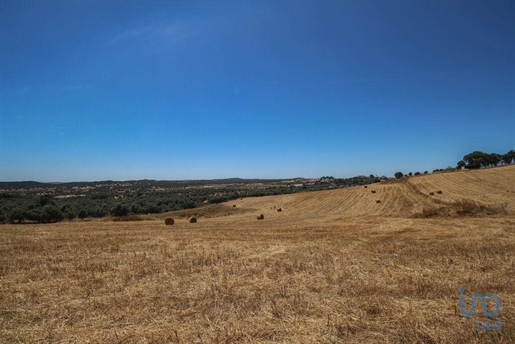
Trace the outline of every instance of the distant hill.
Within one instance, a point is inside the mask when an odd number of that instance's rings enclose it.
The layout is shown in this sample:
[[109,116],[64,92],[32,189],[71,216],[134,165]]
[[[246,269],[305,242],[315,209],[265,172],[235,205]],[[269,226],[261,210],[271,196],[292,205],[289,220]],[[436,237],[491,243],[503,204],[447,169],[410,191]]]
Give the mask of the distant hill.
[[83,182],[85,181],[71,182],[48,182],[26,181],[0,182],[0,189],[36,188],[40,188],[60,186],[65,186],[69,187],[78,186],[95,186],[100,184],[104,185],[109,184],[127,184],[127,183],[139,185],[143,184],[160,186],[167,185],[191,185],[214,184],[231,184],[254,183],[271,183],[284,181],[281,179],[255,179],[233,178],[227,178],[223,179],[181,180],[150,180],[146,179],[140,180],[118,181],[109,180],[101,181]]
[[274,217],[279,215],[273,210],[273,206],[282,208],[281,216],[288,214],[297,219],[311,218],[315,222],[321,217],[329,216],[346,217],[380,216],[395,217],[408,217],[421,212],[425,209],[434,209],[451,205],[455,202],[462,200],[475,202],[481,205],[496,207],[504,207],[509,214],[515,214],[515,165],[477,170],[448,172],[414,176],[390,181],[361,186],[331,190],[243,199],[231,202],[240,207],[255,209],[257,213],[269,214]]

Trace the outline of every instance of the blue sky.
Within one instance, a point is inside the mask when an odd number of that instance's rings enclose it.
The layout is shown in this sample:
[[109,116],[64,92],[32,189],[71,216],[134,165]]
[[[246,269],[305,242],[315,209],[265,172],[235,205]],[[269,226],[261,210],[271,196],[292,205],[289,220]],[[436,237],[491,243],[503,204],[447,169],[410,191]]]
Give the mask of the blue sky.
[[349,177],[361,174],[393,175],[396,171],[413,172],[453,166],[462,156],[475,150],[504,153],[515,147],[515,1],[235,1],[231,2],[101,1],[1,1],[0,6],[0,180],[75,181],[149,179],[273,178],[334,176]]

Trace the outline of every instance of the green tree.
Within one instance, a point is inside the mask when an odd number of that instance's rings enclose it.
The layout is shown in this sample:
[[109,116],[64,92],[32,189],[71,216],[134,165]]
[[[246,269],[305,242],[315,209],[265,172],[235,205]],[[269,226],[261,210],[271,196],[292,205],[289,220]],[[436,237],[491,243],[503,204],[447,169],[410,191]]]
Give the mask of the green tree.
[[83,219],[87,217],[88,217],[88,212],[84,209],[80,209],[78,213],[78,217],[81,219]]
[[64,215],[66,219],[68,219],[70,221],[77,217],[77,213],[73,210],[74,209],[68,208],[65,213]]
[[105,193],[96,192],[98,193],[93,193],[91,197],[94,200],[102,200],[109,199],[109,195]]
[[48,205],[43,208],[43,209],[39,222],[47,223],[51,223],[61,221],[65,218],[63,214],[59,208],[53,205]]
[[485,159],[487,163],[488,166],[496,166],[502,161],[502,157],[500,154],[494,153],[489,154],[485,155]]
[[38,206],[44,206],[50,204],[55,204],[55,199],[53,195],[49,194],[45,194],[40,196],[39,195],[36,199],[36,202]]
[[119,217],[124,216],[126,216],[129,212],[129,208],[126,206],[122,204],[118,204],[113,208],[111,210],[111,215]]
[[399,179],[403,177],[404,176],[402,172],[396,172],[394,175],[396,179]]
[[26,211],[25,214],[27,220],[40,223],[43,222],[42,217],[42,208],[34,208]]
[[487,154],[480,151],[475,151],[473,152],[468,154],[463,157],[463,161],[469,166],[485,167],[488,165],[487,158]]
[[20,208],[17,208],[13,210],[9,217],[10,222],[14,223],[15,222],[19,223],[23,222],[26,218],[26,212],[25,210]]
[[506,153],[507,154],[502,155],[502,161],[506,164],[511,164],[515,159],[515,151],[513,150],[511,150]]

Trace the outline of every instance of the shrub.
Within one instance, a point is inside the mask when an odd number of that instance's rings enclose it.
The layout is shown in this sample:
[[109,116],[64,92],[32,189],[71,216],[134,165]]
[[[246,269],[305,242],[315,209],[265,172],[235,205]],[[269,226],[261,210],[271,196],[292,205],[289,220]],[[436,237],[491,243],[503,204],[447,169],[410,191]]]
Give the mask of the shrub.
[[507,214],[506,204],[490,205],[481,204],[472,200],[464,199],[456,201],[451,204],[445,206],[424,208],[420,213],[413,214],[412,217],[417,218],[440,217],[444,217],[451,216],[455,217],[476,216],[488,216],[500,214],[504,215]]
[[143,221],[144,219],[139,216],[135,215],[128,215],[124,216],[118,217],[113,218],[113,221]]
[[70,221],[77,217],[77,213],[72,209],[67,209],[67,210],[64,215],[64,217]]
[[110,198],[108,197],[110,196],[105,193],[95,193],[93,194],[92,194],[91,198],[94,200],[104,200]]
[[23,222],[26,218],[26,211],[20,208],[17,208],[13,210],[9,217],[9,219],[11,223],[15,223],[15,222],[19,223]]
[[126,206],[121,204],[119,204],[114,207],[114,208],[111,209],[111,215],[118,217],[124,216],[128,214],[129,212],[129,208]]
[[40,206],[44,206],[50,204],[55,204],[55,200],[53,195],[49,194],[43,194],[45,195],[38,196],[36,199],[37,204]]
[[53,205],[48,205],[43,208],[43,209],[40,220],[37,222],[50,223],[61,221],[65,218],[63,214],[59,208]]
[[106,209],[100,207],[91,212],[91,216],[99,218],[106,216],[108,213]]
[[486,216],[500,214],[507,215],[506,204],[492,205],[487,205],[481,204],[471,200],[463,200],[459,200],[454,203],[456,209],[456,213],[460,216]]
[[81,209],[80,211],[79,209],[78,216],[81,220],[82,219],[86,218],[89,215],[87,211],[83,209]]
[[157,205],[155,204],[151,204],[153,205],[150,205],[146,208],[145,209],[144,213],[149,214],[154,214],[159,213],[161,212],[161,208]]

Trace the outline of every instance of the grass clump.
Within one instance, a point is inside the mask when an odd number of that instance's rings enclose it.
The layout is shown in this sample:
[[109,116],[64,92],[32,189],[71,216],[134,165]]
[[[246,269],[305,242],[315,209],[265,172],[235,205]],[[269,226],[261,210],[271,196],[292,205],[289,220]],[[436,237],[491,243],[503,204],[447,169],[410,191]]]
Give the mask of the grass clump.
[[136,215],[124,215],[126,216],[114,217],[111,219],[116,222],[120,221],[124,222],[131,221],[142,221],[145,219],[140,216]]
[[487,205],[468,199],[462,199],[446,205],[440,206],[424,207],[421,212],[412,215],[413,218],[423,218],[446,217],[480,217],[496,215],[506,215],[507,213],[506,204]]

